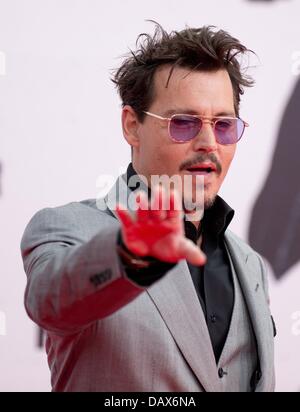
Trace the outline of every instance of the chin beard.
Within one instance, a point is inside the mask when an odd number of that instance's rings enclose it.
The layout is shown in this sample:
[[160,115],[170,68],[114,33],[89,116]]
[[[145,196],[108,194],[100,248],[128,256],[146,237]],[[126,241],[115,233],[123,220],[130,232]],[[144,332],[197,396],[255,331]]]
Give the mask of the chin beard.
[[196,191],[195,190],[191,191],[189,186],[186,188],[183,199],[183,209],[186,213],[191,214],[199,214],[203,215],[205,211],[209,209],[214,205],[217,195],[217,193],[210,193],[209,189],[206,185],[198,187]]
[[183,209],[188,220],[195,221],[200,221],[203,217],[204,214],[206,210],[210,209],[213,205],[216,199],[216,195],[209,198],[205,199],[204,200],[204,204],[202,204],[200,208],[199,204],[196,208],[194,203],[185,202]]
[[[205,210],[211,208],[215,202],[217,195],[213,195],[215,196],[207,197],[205,195],[204,200],[204,204],[201,205],[202,210]],[[194,200],[193,202],[188,202],[190,201],[185,200],[185,205],[187,209],[192,210],[195,206]]]
[[214,196],[204,200],[204,210],[206,210],[212,207],[216,199],[216,197],[217,195]]

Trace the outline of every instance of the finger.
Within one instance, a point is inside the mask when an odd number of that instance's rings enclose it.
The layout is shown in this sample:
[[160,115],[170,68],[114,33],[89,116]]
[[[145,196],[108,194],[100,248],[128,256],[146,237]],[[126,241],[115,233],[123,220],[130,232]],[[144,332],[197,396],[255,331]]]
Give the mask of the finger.
[[163,188],[159,185],[156,185],[152,190],[150,205],[148,216],[149,219],[156,221],[161,221],[165,219],[166,217],[166,210],[164,210],[163,205],[163,200],[164,192]]
[[187,239],[183,239],[181,244],[180,246],[183,257],[184,258],[192,264],[197,266],[201,266],[205,264],[206,262],[206,256],[200,249],[200,248],[195,245],[191,240]]
[[148,220],[149,218],[149,203],[148,198],[146,193],[142,191],[139,191],[136,197],[137,211],[136,215],[139,222],[144,222]]
[[170,196],[171,190],[170,190],[162,185],[156,185],[153,189],[151,200],[151,210],[169,210],[170,208]]
[[168,211],[167,209],[167,218],[183,218],[182,202],[178,193],[178,192],[173,189],[170,190],[169,200],[169,204],[170,206]]
[[122,224],[125,228],[131,227],[132,226],[134,222],[128,210],[124,210],[120,205],[117,205],[116,208],[116,213]]
[[161,189],[160,185],[157,185],[153,187],[151,195],[151,211],[156,211],[160,209],[160,197]]

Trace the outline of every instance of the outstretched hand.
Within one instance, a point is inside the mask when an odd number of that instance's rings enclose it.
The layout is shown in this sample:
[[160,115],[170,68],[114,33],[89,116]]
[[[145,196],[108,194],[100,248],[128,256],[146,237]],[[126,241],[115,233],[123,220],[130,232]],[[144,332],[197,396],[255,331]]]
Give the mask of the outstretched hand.
[[[196,245],[190,240],[185,237],[182,206],[177,193],[172,189],[168,194],[160,185],[153,190],[151,201],[148,201],[147,194],[142,191],[137,193],[136,200],[138,207],[135,217],[132,217],[129,211],[122,209],[121,205],[117,206],[116,211],[121,223],[121,232],[123,241],[128,249],[133,253],[139,256],[151,256],[162,261],[169,262],[177,262],[183,258],[195,265],[202,265],[206,263],[206,258],[200,247]],[[169,207],[162,207],[167,204]]]

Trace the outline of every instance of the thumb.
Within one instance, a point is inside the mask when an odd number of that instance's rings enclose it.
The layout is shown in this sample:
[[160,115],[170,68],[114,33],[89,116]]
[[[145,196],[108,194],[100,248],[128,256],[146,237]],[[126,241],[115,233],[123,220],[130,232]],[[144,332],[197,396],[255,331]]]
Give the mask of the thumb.
[[201,266],[205,264],[206,262],[206,255],[202,252],[200,248],[194,244],[191,240],[184,238],[180,246],[181,251],[183,256],[181,256],[192,264],[197,266]]

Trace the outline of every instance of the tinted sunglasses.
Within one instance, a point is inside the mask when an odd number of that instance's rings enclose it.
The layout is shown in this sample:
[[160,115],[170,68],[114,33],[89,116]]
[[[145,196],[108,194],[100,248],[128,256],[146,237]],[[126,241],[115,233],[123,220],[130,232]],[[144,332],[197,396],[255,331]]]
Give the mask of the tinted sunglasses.
[[210,120],[210,119],[196,115],[184,114],[173,114],[170,118],[164,117],[146,111],[143,113],[158,119],[168,121],[168,131],[171,139],[176,142],[182,143],[190,141],[198,135],[204,123],[208,123],[212,124],[216,140],[219,144],[226,145],[236,144],[241,138],[244,132],[245,128],[249,126],[249,124],[239,118],[233,117],[215,117]]

